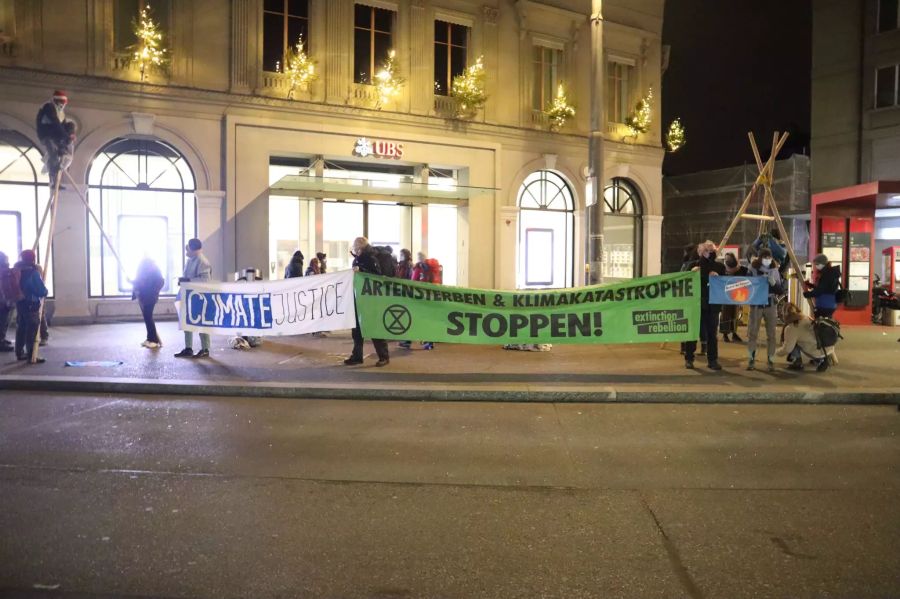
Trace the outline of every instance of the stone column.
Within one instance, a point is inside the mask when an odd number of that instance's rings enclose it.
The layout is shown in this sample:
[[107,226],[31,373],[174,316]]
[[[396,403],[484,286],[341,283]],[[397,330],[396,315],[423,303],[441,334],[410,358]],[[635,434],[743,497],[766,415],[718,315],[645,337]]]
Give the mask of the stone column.
[[499,210],[496,235],[498,240],[499,264],[499,271],[497,277],[499,288],[508,290],[516,288],[517,278],[518,225],[519,209],[515,206],[501,206]]
[[261,29],[258,17],[261,11],[258,0],[231,0],[231,45],[230,91],[234,93],[249,93],[255,88],[259,66],[258,52]]
[[486,91],[489,98],[484,108],[484,117],[486,122],[497,122],[498,109],[497,100],[500,96],[498,88],[499,56],[499,33],[498,22],[500,9],[486,5],[482,7],[483,20],[481,25],[483,40],[481,50],[484,56],[484,63],[486,75]]
[[410,7],[410,46],[411,50],[409,83],[410,105],[411,112],[417,114],[428,114],[432,110],[433,96],[433,87],[429,81],[431,72],[429,60],[432,54],[429,42],[431,38],[430,33],[432,29],[428,22],[426,9],[422,0],[412,0]]
[[330,0],[327,5],[326,24],[327,28],[325,73],[326,87],[326,102],[334,104],[344,104],[349,94],[349,86],[352,81],[352,66],[349,50],[352,46],[352,13],[353,3],[349,0]]
[[203,242],[204,252],[212,264],[212,272],[213,280],[227,280],[225,269],[223,216],[223,207],[225,195],[224,191],[198,191],[194,192],[197,202],[197,224],[198,238]]

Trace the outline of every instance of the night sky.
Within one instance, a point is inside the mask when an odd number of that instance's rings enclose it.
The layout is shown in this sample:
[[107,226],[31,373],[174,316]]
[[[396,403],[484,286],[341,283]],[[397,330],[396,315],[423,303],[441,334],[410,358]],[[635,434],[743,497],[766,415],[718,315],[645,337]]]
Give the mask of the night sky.
[[[753,130],[761,146],[769,149],[774,130],[791,132],[787,150],[781,154],[809,153],[811,42],[811,0],[666,0],[663,43],[671,46],[669,66],[663,77],[663,123],[665,131],[673,118],[680,117],[685,128],[687,143],[678,153],[666,155],[663,170],[666,176],[740,165],[754,160],[745,133]],[[761,148],[764,160],[769,153]]]

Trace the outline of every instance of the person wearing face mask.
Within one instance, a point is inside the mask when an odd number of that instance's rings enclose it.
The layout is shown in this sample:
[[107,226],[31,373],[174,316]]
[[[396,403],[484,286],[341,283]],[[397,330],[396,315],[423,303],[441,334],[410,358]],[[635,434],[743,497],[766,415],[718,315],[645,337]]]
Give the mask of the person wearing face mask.
[[[709,300],[709,277],[725,275],[725,267],[717,261],[717,249],[715,243],[708,240],[698,245],[699,263],[691,270],[699,270],[701,277],[701,296],[700,337],[706,339],[708,368],[717,371],[723,369],[718,362],[718,346],[717,331],[721,305],[710,305]],[[685,368],[694,369],[694,358],[697,342],[692,341],[684,343]]]
[[[723,305],[721,313],[719,330],[723,335],[724,342],[734,342],[739,343],[743,341],[738,335],[737,330],[738,310],[739,306],[735,305]],[[733,253],[727,253],[724,262],[726,276],[748,276],[748,270],[745,266],[741,265]]]
[[841,275],[840,268],[832,265],[825,254],[819,254],[813,259],[813,264],[816,274],[816,284],[807,281],[803,283],[807,289],[803,294],[805,298],[813,298],[815,305],[814,313],[816,318],[823,317],[831,317],[837,309],[837,295],[841,282]]
[[777,327],[777,296],[783,293],[783,282],[779,269],[779,263],[773,259],[773,254],[768,248],[764,248],[750,265],[749,275],[766,277],[769,289],[767,304],[760,306],[751,306],[748,327],[748,351],[749,357],[747,370],[755,370],[756,355],[760,325],[765,319],[767,339],[767,364],[769,372],[775,372],[774,359],[777,347],[776,331]]
[[[352,265],[354,271],[377,275],[383,274],[375,249],[370,244],[366,237],[358,237],[353,241],[350,252],[354,259]],[[352,331],[353,347],[350,357],[344,360],[344,364],[348,366],[363,364],[363,351],[364,339],[361,332],[357,311],[356,318],[356,325]],[[383,367],[388,365],[390,360],[387,342],[381,339],[372,339],[378,360],[375,367]],[[383,273],[389,276],[394,273]]]

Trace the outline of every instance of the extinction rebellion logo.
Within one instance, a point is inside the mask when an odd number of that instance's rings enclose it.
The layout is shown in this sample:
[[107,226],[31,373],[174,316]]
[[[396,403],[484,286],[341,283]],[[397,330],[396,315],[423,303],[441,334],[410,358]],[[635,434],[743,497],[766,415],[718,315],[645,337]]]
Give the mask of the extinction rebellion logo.
[[408,331],[412,323],[412,317],[408,309],[404,306],[398,304],[394,304],[385,309],[383,316],[383,324],[386,331],[394,335],[402,335]]

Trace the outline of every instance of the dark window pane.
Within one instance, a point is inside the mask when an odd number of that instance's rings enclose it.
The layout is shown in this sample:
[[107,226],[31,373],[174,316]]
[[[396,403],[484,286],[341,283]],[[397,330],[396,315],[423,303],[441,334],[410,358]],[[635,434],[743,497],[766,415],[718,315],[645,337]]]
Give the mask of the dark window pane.
[[288,0],[288,14],[293,16],[308,17],[308,0]]
[[448,46],[436,43],[435,48],[434,79],[435,86],[434,89],[436,94],[445,95],[449,95],[448,68]]
[[375,11],[375,26],[376,30],[384,32],[393,32],[393,19],[394,13],[388,10],[376,8]]
[[117,50],[124,50],[138,41],[133,30],[133,20],[137,18],[140,12],[139,5],[139,0],[118,0],[115,6],[115,19],[116,23],[115,27],[115,42]]
[[876,102],[876,108],[892,106],[895,104],[895,82],[896,78],[895,73],[896,68],[892,66],[886,68],[878,69],[877,73]]
[[452,45],[467,47],[468,37],[468,27],[460,25],[451,25],[451,31],[452,35],[451,40]]
[[451,76],[454,77],[463,73],[467,65],[466,62],[466,49],[453,46],[451,49]]
[[288,33],[287,44],[289,47],[293,47],[298,43],[298,38],[302,35],[305,47],[308,53],[309,46],[308,31],[308,22],[306,19],[294,18],[288,18]]
[[284,12],[284,0],[265,0],[264,5],[264,10],[273,12],[282,13]]
[[879,4],[878,27],[878,31],[881,32],[897,29],[898,23],[898,0],[880,0]]
[[387,59],[389,51],[392,49],[392,40],[390,34],[380,33],[375,33],[375,70],[376,74],[380,70]]
[[537,110],[544,110],[543,101],[542,89],[543,77],[542,62],[534,62],[533,77],[532,83],[533,87],[532,107]]
[[280,63],[283,71],[283,62],[285,47],[284,43],[283,20],[283,16],[264,12],[263,19],[264,36],[263,43],[263,66],[264,70],[272,72],[276,71],[276,63]]
[[435,42],[446,43],[448,42],[448,27],[446,22],[441,21],[437,20],[439,21],[435,21]]
[[364,5],[356,4],[355,7],[355,27],[371,28],[371,13],[373,8]]
[[367,30],[356,29],[354,37],[355,38],[354,55],[354,81],[358,83],[369,83],[371,74],[370,71],[370,34]]

